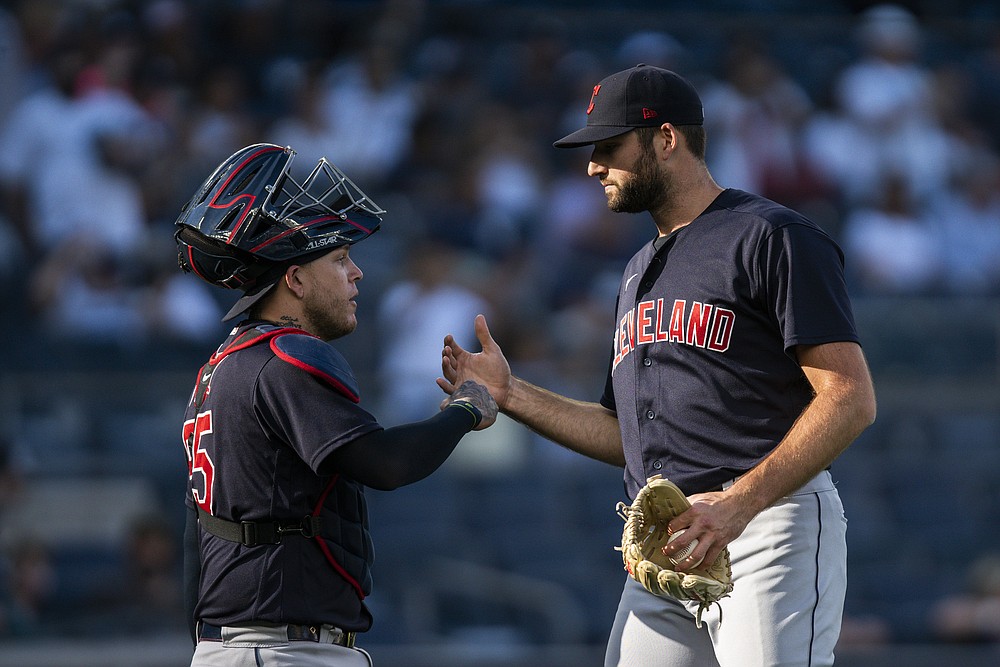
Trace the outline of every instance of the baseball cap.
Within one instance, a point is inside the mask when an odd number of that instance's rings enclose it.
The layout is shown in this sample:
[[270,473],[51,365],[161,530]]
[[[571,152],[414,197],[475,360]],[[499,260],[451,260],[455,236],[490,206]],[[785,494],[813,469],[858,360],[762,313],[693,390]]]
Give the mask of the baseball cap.
[[669,70],[641,63],[633,67],[608,76],[594,87],[587,110],[587,125],[552,144],[558,148],[572,148],[587,145],[622,134],[638,127],[652,127],[667,122],[677,125],[702,125],[704,120],[703,104],[695,88],[683,77]]

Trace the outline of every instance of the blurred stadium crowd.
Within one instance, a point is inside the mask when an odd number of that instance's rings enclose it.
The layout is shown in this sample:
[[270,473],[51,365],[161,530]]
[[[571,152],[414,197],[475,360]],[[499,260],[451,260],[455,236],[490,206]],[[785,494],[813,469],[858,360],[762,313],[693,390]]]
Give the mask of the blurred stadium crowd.
[[[192,374],[228,330],[218,320],[236,296],[179,273],[171,233],[179,208],[214,165],[247,143],[270,142],[294,147],[302,170],[326,155],[387,210],[382,231],[352,251],[363,271],[358,331],[340,343],[362,381],[369,409],[387,424],[422,418],[437,408],[440,341],[446,332],[470,344],[472,316],[485,311],[518,374],[575,397],[594,399],[603,387],[612,306],[622,265],[653,231],[649,223],[608,213],[602,191],[585,176],[587,151],[555,151],[550,142],[579,125],[593,84],[611,72],[643,61],[674,69],[693,79],[705,99],[709,165],[720,184],[755,191],[805,212],[834,235],[847,252],[850,287],[858,299],[906,298],[981,299],[995,307],[1000,293],[1000,9],[986,1],[881,5],[844,0],[642,3],[600,10],[569,2],[252,0],[29,0],[0,8],[0,309],[6,321],[0,390],[5,465],[0,484],[0,522],[29,497],[55,496],[45,511],[63,515],[100,480],[153,479],[153,494],[122,484],[92,507],[129,518],[109,538],[117,550],[111,555],[78,546],[106,529],[97,523],[36,540],[31,529],[52,516],[25,510],[1,535],[0,636],[31,637],[42,626],[84,636],[142,623],[183,630],[176,583],[183,469],[178,420]],[[500,471],[492,509],[520,519],[498,543],[523,562],[525,544],[515,539],[534,518],[552,528],[560,519],[537,517],[537,490],[568,471],[579,476],[579,497],[601,528],[573,525],[572,537],[596,542],[594,560],[576,564],[600,602],[582,598],[579,640],[600,643],[618,594],[613,506],[620,489],[616,471],[592,468],[515,427],[500,425],[478,453],[460,452],[455,468],[393,498],[372,498],[377,544],[424,539],[404,557],[382,548],[385,579],[421,557],[411,552],[463,525],[490,540],[503,526],[455,514],[469,496],[482,497],[491,479],[483,470]],[[946,601],[937,617],[929,603],[876,610],[880,575],[862,565],[845,637],[855,641],[1000,639],[1000,616]],[[996,415],[984,416],[977,437],[983,451],[1000,449]],[[404,636],[399,605],[387,598],[384,626]],[[991,591],[1000,597],[999,569],[987,559],[975,567],[993,568]],[[498,567],[501,552],[463,555]],[[872,543],[860,545],[874,566],[885,567]],[[861,480],[883,461],[853,464]],[[974,612],[994,620],[980,627],[969,620]],[[543,564],[533,563],[533,573],[551,584]],[[952,589],[962,588],[964,573],[952,574]],[[439,523],[422,525],[416,507]],[[925,560],[907,561],[917,578]]]

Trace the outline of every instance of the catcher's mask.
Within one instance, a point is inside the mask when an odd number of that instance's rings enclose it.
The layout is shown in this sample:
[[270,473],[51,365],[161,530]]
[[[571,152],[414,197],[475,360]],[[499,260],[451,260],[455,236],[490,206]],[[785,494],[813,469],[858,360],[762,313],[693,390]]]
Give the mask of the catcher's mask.
[[175,224],[179,266],[186,272],[192,272],[213,285],[240,290],[246,293],[227,314],[224,321],[237,316],[266,294],[290,264],[303,264],[327,253],[339,246],[357,243],[377,231],[385,212],[362,191],[336,166],[323,158],[303,181],[299,182],[288,171],[296,152],[290,148],[271,144],[254,144],[238,151],[220,164],[184,206]]

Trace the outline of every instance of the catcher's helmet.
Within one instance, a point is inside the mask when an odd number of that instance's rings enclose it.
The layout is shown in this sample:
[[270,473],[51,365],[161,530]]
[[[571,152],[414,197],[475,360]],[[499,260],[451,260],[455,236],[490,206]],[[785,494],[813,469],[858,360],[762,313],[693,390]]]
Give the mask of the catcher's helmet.
[[264,295],[290,265],[308,262],[339,246],[359,242],[379,229],[384,211],[367,196],[337,167],[323,158],[300,184],[288,172],[296,151],[271,144],[255,144],[241,149],[220,164],[183,208],[175,224],[179,266],[218,286],[242,290],[245,294],[229,312],[223,320],[234,318]]

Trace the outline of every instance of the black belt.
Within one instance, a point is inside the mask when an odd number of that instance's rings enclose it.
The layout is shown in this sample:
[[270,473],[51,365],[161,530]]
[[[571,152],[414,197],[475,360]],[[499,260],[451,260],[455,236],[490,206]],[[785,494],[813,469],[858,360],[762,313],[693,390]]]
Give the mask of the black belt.
[[[287,624],[287,641],[309,641],[317,643],[321,642],[321,635],[322,625],[303,625]],[[224,628],[199,621],[198,628],[198,641],[222,641]],[[339,637],[335,637],[331,643],[350,648],[355,646],[357,632],[347,632],[334,628],[332,632],[339,632]]]

